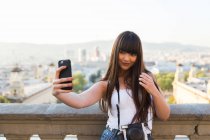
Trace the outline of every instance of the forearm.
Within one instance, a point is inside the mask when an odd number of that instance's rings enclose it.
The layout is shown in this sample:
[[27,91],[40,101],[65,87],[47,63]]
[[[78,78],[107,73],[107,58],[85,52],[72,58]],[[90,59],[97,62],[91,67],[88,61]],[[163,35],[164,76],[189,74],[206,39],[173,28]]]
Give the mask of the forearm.
[[157,89],[153,95],[154,104],[157,117],[161,119],[162,120],[167,120],[169,118],[170,114],[170,109],[168,105],[165,100],[165,99]]
[[82,108],[83,105],[81,104],[83,103],[82,100],[82,99],[79,95],[79,94],[72,92],[68,93],[61,93],[57,95],[55,95],[55,97],[67,105],[72,107],[75,108],[79,108],[77,109]]

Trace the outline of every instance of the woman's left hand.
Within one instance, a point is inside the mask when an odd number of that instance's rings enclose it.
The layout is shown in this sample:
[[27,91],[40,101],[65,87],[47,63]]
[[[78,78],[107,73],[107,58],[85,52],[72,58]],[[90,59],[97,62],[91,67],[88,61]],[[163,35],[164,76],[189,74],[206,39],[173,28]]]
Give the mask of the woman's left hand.
[[142,73],[139,77],[139,84],[144,87],[147,91],[147,92],[151,94],[155,93],[156,90],[157,92],[157,87],[155,86],[154,81],[152,77],[152,76],[149,75],[145,73]]
[[155,87],[154,78],[153,79],[152,75],[149,75],[145,73],[142,73],[139,77],[139,84],[146,89],[148,93],[149,93],[153,96],[153,100],[155,108],[155,112],[158,117],[159,118],[163,120],[167,120],[169,118],[170,114],[170,109],[165,100],[164,95],[163,97],[161,93],[160,95],[160,92],[156,86]]

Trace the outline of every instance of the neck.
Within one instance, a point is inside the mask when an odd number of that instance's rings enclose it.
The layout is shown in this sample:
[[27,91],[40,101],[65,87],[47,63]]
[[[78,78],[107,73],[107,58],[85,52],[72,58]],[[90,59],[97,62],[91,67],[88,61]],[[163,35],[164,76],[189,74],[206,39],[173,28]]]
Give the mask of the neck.
[[122,69],[119,73],[119,79],[120,77],[124,78],[128,72],[126,71],[122,71]]
[[119,82],[120,88],[124,88],[128,87],[126,83],[125,82],[125,78],[128,73],[128,71],[121,71],[120,70],[119,75],[118,79],[119,77]]

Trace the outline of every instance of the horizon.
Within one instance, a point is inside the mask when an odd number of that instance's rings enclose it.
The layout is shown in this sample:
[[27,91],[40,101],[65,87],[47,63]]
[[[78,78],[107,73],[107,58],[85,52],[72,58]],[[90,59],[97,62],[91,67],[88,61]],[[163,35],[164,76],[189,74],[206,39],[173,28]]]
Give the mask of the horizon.
[[[73,45],[86,44],[90,43],[103,42],[113,42],[114,44],[114,39],[109,39],[111,40],[94,40],[81,42],[67,43],[62,44],[64,43],[41,43],[25,42],[0,42],[0,44],[24,44],[39,45],[62,45],[60,46],[65,45]],[[192,44],[188,44],[176,42],[148,42],[142,41],[142,44],[177,44],[183,46],[189,46],[187,45],[195,47],[209,48],[210,46],[198,45]]]

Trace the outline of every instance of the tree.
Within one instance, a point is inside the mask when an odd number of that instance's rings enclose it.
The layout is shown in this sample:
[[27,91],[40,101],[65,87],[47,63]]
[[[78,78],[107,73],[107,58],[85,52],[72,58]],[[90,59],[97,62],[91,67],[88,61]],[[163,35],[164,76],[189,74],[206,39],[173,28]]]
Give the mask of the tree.
[[186,82],[189,76],[189,72],[184,72],[184,81]]
[[91,74],[89,78],[89,82],[90,81],[93,83],[95,83],[96,79],[97,79],[96,74]]
[[89,78],[89,80],[93,83],[97,82],[97,80],[98,82],[101,77],[101,70],[98,70],[96,74],[91,74]]
[[0,103],[10,103],[10,102],[6,97],[2,96],[0,96]]
[[81,92],[84,88],[87,83],[87,81],[85,79],[85,75],[80,72],[75,72],[77,73],[73,74],[73,91],[76,92]]
[[197,78],[206,77],[206,76],[205,72],[200,70],[200,71],[197,72],[196,75]]
[[172,91],[173,87],[172,82],[173,84],[175,73],[161,73],[156,75],[157,82],[160,87],[163,91],[167,90],[168,91]]
[[168,103],[171,104],[176,104],[176,101],[173,95],[171,95],[168,99]]

